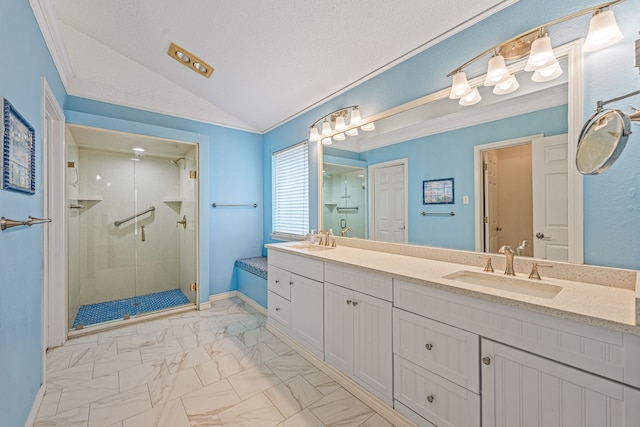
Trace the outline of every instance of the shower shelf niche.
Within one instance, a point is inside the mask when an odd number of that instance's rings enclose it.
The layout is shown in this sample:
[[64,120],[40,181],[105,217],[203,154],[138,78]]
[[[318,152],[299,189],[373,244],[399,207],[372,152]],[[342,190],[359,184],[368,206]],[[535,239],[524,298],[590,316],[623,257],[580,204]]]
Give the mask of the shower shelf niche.
[[99,195],[78,195],[77,198],[78,201],[101,201],[103,200],[103,196]]
[[183,197],[179,196],[167,196],[163,197],[163,202],[168,203],[181,203],[184,201]]

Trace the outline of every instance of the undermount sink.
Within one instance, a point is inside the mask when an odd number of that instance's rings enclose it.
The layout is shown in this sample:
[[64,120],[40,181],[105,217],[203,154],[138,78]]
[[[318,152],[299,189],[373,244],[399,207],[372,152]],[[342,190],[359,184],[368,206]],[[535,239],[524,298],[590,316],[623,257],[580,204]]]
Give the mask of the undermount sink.
[[553,299],[562,289],[562,287],[554,285],[543,283],[533,280],[527,280],[501,275],[494,275],[485,273],[470,271],[460,271],[447,275],[442,278],[470,284],[500,290],[507,291],[540,298]]
[[301,242],[303,243],[294,244],[289,247],[301,250],[306,250],[312,252],[330,250],[335,249],[335,247],[327,246],[322,245],[312,244],[309,242]]

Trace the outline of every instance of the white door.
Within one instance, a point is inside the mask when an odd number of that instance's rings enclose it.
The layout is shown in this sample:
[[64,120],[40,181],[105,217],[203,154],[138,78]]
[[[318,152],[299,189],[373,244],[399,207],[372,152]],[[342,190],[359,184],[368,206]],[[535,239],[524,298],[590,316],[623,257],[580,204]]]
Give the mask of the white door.
[[323,318],[323,284],[319,282],[300,276],[292,274],[291,297],[291,327],[292,333],[301,341],[314,350],[321,357],[323,356],[324,324],[317,320]]
[[400,164],[392,166],[376,168],[374,172],[374,198],[373,211],[374,223],[373,238],[376,240],[399,243],[406,243],[407,239],[406,220],[406,202],[405,197],[406,191],[405,184],[405,164]]
[[325,335],[325,361],[348,375],[353,372],[353,313],[352,304],[354,292],[338,286],[328,283],[324,283],[324,313]]
[[393,381],[392,374],[392,303],[363,294],[354,291],[354,298],[352,302],[354,321],[354,375],[357,381],[388,403],[392,405],[392,385]]
[[637,426],[640,418],[640,391],[632,388],[516,349],[482,339],[482,425],[498,427],[538,427],[609,426],[624,427]]
[[491,253],[497,253],[499,248],[498,245],[498,234],[500,230],[499,223],[498,194],[497,188],[498,186],[498,179],[497,154],[495,150],[483,152],[483,160],[485,203],[485,238],[486,244],[485,251]]
[[564,261],[568,261],[568,228],[569,224],[568,211],[568,157],[567,134],[532,140],[533,205],[533,213],[534,257],[538,258]]

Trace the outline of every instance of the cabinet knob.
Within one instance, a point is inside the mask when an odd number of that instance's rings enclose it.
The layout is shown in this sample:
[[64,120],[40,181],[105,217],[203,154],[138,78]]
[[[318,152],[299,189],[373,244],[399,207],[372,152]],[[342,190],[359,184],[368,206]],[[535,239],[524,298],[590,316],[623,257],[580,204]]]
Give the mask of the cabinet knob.
[[358,302],[357,301],[353,301],[352,304],[354,307],[357,306]]
[[280,308],[278,307],[275,308],[276,311],[280,311]]
[[425,346],[428,351],[432,350],[433,346],[431,343],[427,343]]
[[347,305],[348,304],[351,304],[352,302],[352,300],[346,300]]
[[490,357],[486,356],[482,358],[482,363],[486,365],[490,365],[491,361]]
[[294,285],[292,284],[295,282],[291,281],[289,283],[290,285]]
[[275,280],[275,284],[278,284],[280,281],[279,280]]
[[434,400],[434,396],[432,395],[428,395],[426,398],[429,403],[432,403]]

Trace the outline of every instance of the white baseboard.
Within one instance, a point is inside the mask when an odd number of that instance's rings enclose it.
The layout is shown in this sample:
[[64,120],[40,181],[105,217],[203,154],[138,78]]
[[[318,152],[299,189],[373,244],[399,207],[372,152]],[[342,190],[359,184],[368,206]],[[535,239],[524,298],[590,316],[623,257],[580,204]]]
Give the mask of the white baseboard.
[[[246,295],[239,291],[230,291],[228,292],[212,295],[211,295],[208,303],[204,303],[200,303],[201,310],[210,308],[213,302],[234,297],[237,297],[249,305],[261,314],[267,317],[267,310],[259,304]],[[209,307],[203,308],[205,304]]]
[[44,384],[42,384],[39,389],[36,395],[27,418],[24,425],[26,427],[32,427],[35,422],[43,400],[45,392],[45,388],[46,388]]
[[262,306],[252,299],[241,292],[236,290],[237,294],[236,296],[252,307],[254,309],[266,317],[268,316],[267,309]]
[[394,425],[399,426],[415,426],[415,424],[403,415],[396,411],[390,406],[377,397],[366,390],[344,374],[334,368],[289,337],[286,333],[279,330],[277,326],[268,321],[266,327],[271,332],[291,347],[302,356],[334,380],[352,394],[375,411],[381,416]]

